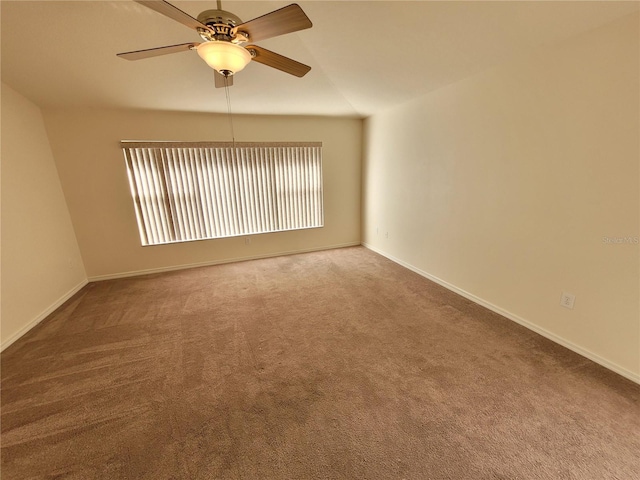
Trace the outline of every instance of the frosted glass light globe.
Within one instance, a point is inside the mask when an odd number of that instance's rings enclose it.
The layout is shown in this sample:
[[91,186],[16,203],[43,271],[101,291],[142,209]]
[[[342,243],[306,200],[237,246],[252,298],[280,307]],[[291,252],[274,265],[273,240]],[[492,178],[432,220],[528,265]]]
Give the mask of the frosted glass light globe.
[[242,70],[251,60],[251,55],[246,49],[239,45],[224,41],[208,41],[198,45],[197,50],[198,55],[212,68],[223,74],[228,71],[228,74],[234,74]]

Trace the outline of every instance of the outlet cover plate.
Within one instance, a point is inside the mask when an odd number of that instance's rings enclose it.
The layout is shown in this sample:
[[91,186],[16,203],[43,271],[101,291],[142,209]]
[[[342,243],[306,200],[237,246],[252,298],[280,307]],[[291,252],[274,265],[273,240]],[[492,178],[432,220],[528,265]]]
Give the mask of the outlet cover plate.
[[574,295],[570,293],[563,292],[561,298],[560,305],[564,307],[569,309],[573,309],[575,301],[575,295]]

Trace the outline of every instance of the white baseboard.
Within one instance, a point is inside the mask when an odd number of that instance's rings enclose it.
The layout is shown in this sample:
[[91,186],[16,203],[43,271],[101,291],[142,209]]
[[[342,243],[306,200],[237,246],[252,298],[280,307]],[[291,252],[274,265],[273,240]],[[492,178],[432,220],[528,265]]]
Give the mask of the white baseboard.
[[3,351],[21,337],[38,324],[84,287],[88,282],[87,278],[72,288],[58,299],[46,309],[30,322],[3,342],[0,347],[0,351]]
[[186,269],[224,264],[238,262],[283,256],[306,253],[317,251],[327,250],[357,246],[361,245],[360,241],[319,247],[314,248],[276,252],[267,254],[233,258],[188,264],[184,264],[143,270],[132,271],[112,274],[93,276],[88,278],[88,282],[94,282],[122,278],[153,274]]
[[640,374],[635,373],[610,361],[539,326],[468,292],[410,264],[399,259],[369,244],[362,242],[363,246],[416,273],[446,288],[451,291],[460,295],[475,303],[480,305],[525,327],[545,337],[554,342],[563,346],[624,377],[636,383],[640,384]]

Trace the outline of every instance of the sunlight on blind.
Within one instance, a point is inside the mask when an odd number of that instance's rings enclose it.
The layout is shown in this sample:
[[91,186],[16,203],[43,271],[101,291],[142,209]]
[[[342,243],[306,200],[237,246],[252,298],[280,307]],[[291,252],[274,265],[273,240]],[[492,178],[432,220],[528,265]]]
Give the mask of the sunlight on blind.
[[198,144],[163,142],[122,142],[142,245],[150,245],[318,227],[323,226],[322,156],[321,143],[254,144],[236,143],[235,149],[231,144]]

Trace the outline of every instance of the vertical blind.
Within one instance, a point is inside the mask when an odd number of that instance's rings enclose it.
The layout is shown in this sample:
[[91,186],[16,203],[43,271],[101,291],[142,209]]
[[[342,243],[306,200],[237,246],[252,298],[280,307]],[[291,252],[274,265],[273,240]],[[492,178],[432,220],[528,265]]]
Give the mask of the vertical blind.
[[142,245],[150,245],[318,227],[323,227],[322,153],[321,143],[234,143],[145,142],[122,141],[121,145],[123,149]]

